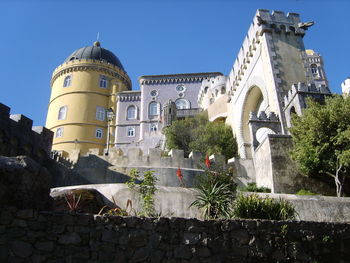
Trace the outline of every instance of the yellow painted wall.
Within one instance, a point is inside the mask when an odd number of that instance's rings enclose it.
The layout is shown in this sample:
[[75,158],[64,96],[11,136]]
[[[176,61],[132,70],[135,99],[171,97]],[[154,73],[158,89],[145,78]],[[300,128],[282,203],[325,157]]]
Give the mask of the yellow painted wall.
[[[131,85],[115,77],[114,74],[118,74],[126,79],[130,81],[127,75],[118,68],[112,65],[98,61],[85,60],[79,61],[72,61],[61,65],[54,71],[51,86],[51,96],[47,116],[46,127],[54,131],[53,150],[70,152],[69,151],[75,149],[80,149],[82,154],[87,153],[90,148],[99,148],[101,153],[106,146],[107,130],[107,118],[103,121],[96,119],[96,110],[98,106],[106,109],[111,108],[115,111],[115,96],[111,96],[120,91],[129,90]],[[59,109],[63,106],[68,106],[65,120],[58,120]],[[107,89],[99,87],[100,75],[106,76],[108,80],[108,85]],[[65,77],[71,75],[71,85],[67,87],[63,87]],[[100,128],[104,131],[102,138],[96,138],[95,134],[96,128]],[[56,138],[56,132],[58,127],[63,127],[63,136]],[[114,127],[111,127],[111,133],[114,134]],[[110,142],[115,141],[111,135]]]

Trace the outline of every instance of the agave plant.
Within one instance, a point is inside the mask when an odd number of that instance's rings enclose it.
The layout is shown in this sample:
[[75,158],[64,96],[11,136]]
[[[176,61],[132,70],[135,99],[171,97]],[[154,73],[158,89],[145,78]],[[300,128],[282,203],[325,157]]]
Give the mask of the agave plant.
[[194,206],[198,208],[202,211],[202,215],[204,219],[210,219],[225,218],[229,216],[230,212],[230,204],[233,198],[232,193],[230,190],[230,185],[224,184],[214,183],[216,184],[208,184],[202,185],[198,187],[198,193],[196,196],[196,201],[192,202],[190,206]]

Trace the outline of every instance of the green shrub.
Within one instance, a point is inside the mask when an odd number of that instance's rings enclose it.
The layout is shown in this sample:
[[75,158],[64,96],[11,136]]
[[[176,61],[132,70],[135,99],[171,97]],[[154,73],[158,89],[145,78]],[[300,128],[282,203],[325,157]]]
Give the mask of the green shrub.
[[319,195],[316,193],[314,193],[308,190],[302,189],[300,190],[295,194],[298,195]]
[[129,175],[130,179],[126,183],[130,189],[138,191],[140,195],[143,210],[141,214],[146,216],[151,217],[156,215],[154,206],[155,198],[156,187],[155,185],[157,180],[158,180],[154,174],[154,171],[148,171],[144,172],[142,179],[138,170],[134,168],[130,170]]
[[208,219],[229,218],[231,210],[232,203],[234,199],[236,191],[236,185],[233,180],[233,175],[229,171],[221,169],[213,164],[209,169],[207,169],[203,175],[197,177],[195,182],[195,186],[198,190],[198,194],[196,196],[196,200],[190,205],[198,208],[202,211],[202,215],[204,219]]
[[259,219],[278,220],[282,220],[295,219],[296,213],[294,206],[290,202],[281,199],[277,201],[269,197],[262,198],[255,194],[246,196],[244,195],[239,195],[234,202],[232,209],[232,217],[238,218],[251,219]]
[[238,188],[239,191],[244,192],[261,192],[270,193],[271,191],[272,190],[266,187],[259,187],[255,184],[257,183],[248,183],[248,185],[247,186]]

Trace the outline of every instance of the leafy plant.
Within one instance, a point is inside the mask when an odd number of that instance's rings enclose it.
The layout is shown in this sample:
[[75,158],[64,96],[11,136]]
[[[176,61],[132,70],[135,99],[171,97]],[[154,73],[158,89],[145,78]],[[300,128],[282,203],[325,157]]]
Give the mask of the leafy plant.
[[229,217],[229,212],[230,202],[232,197],[231,193],[227,184],[220,184],[216,183],[213,185],[199,186],[199,192],[197,196],[195,201],[191,203],[191,206],[195,206],[202,210],[202,216],[206,219],[215,219],[223,217]]
[[106,205],[102,207],[98,214],[99,215],[101,215],[104,210],[106,209],[108,210],[104,213],[103,214],[119,216],[124,216],[137,215],[137,214],[134,208],[133,210],[132,203],[132,202],[129,198],[127,201],[125,209],[118,207],[113,196],[112,197],[113,201],[116,207],[117,208],[110,208]]
[[261,192],[270,193],[271,191],[271,189],[266,187],[259,187],[255,184],[257,183],[248,183],[247,186],[241,187],[238,188],[239,191],[244,192]]
[[[142,214],[146,216],[154,216],[156,215],[154,205],[154,200],[155,202],[154,196],[157,189],[156,188],[155,184],[157,180],[156,176],[154,175],[154,171],[146,171],[143,175],[143,179],[141,179],[139,171],[136,169],[131,169],[129,173],[130,180],[126,182],[126,183],[130,189],[138,191],[140,195],[141,199],[141,203],[143,212]],[[141,182],[137,184],[137,181],[141,181]]]
[[269,197],[262,198],[255,194],[250,195],[246,196],[241,194],[236,199],[234,202],[232,212],[232,216],[236,218],[257,219],[282,220],[295,219],[296,213],[294,206],[290,202],[281,199],[277,201]]
[[281,232],[282,236],[286,236],[288,232],[288,225],[287,224],[283,224],[281,227]]
[[142,203],[144,212],[146,216],[151,216],[155,215],[154,201],[154,196],[157,189],[156,190],[155,184],[157,180],[156,176],[154,175],[154,171],[148,171],[144,173],[144,178],[140,185],[139,191],[142,199]]
[[295,194],[298,195],[309,195],[313,196],[314,195],[319,195],[316,193],[314,193],[308,190],[302,189],[301,189]]
[[70,194],[66,194],[65,197],[66,203],[70,211],[78,211],[80,209],[80,205],[81,195],[78,196],[73,193],[68,193]]
[[219,168],[214,165],[209,169],[207,169],[203,175],[198,177],[195,183],[195,187],[198,189],[198,193],[196,196],[196,200],[190,205],[201,209],[203,218],[207,219],[228,218],[230,214],[231,205],[235,196],[236,189],[236,185],[233,181],[233,175],[227,171]]

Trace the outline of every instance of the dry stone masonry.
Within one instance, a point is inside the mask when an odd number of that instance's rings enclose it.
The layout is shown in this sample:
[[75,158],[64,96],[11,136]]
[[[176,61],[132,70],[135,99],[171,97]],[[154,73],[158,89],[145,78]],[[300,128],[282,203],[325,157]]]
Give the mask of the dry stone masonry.
[[54,212],[39,212],[31,209],[19,210],[13,207],[3,207],[0,212],[0,262],[97,262],[208,262],[257,262],[261,263],[282,262],[333,262],[349,262],[350,254],[350,225],[345,223],[283,222],[258,220],[202,221],[193,219],[173,218],[147,218],[98,216],[87,214],[66,214]]

